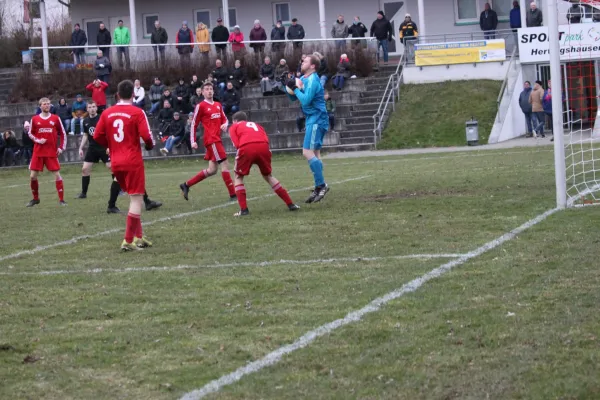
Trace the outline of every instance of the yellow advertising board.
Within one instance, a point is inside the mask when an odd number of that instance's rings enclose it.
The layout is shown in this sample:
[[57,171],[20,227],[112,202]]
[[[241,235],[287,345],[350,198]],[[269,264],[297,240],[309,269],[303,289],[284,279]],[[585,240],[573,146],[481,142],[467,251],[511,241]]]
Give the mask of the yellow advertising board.
[[505,43],[504,39],[491,39],[493,40],[470,41],[459,42],[439,43],[415,44],[415,65],[420,66],[446,65],[453,64],[490,62],[504,61],[506,57]]

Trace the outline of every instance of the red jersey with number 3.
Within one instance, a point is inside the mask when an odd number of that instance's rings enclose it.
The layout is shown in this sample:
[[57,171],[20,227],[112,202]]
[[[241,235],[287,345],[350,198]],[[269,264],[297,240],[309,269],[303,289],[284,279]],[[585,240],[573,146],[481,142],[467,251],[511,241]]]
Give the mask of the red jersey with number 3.
[[[51,114],[45,119],[41,114],[33,117],[30,123],[30,128],[28,134],[34,143],[33,156],[38,157],[57,157],[57,149],[60,148],[63,152],[66,148],[67,140],[67,135],[60,119],[57,115]],[[44,144],[39,143],[40,138],[46,140]],[[58,146],[59,138],[60,135],[60,146]]]
[[265,130],[262,126],[256,123],[248,121],[242,121],[234,124],[229,128],[230,137],[236,149],[238,149],[249,143],[269,143],[269,140]]
[[210,103],[206,99],[196,106],[192,122],[192,126],[190,138],[193,145],[196,141],[196,134],[200,122],[202,123],[204,130],[203,141],[205,148],[214,143],[221,142],[221,126],[228,122],[227,118],[224,113],[222,106],[219,102],[214,102]]
[[155,144],[146,115],[141,109],[128,103],[119,103],[103,112],[97,125],[94,134],[94,140],[101,146],[106,147],[110,150],[111,164],[112,171],[123,171],[134,170],[143,165],[143,161],[140,143],[140,138],[144,141],[147,147],[154,147]]

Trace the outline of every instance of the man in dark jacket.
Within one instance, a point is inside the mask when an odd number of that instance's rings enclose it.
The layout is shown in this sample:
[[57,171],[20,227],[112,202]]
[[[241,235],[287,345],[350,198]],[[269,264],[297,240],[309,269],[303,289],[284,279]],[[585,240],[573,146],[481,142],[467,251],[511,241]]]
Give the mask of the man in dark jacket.
[[226,85],[229,75],[227,68],[223,64],[222,60],[217,59],[215,63],[216,67],[212,72],[213,79],[215,80],[214,84],[219,88],[219,93],[222,97],[223,92],[225,89]]
[[105,56],[101,50],[98,50],[97,54],[97,58],[94,64],[94,68],[96,72],[97,78],[103,82],[108,83],[109,81],[110,73],[112,72],[112,68],[110,60]]
[[189,86],[185,83],[185,79],[182,77],[180,77],[178,86],[175,88],[174,103],[175,101],[174,107],[175,111],[177,111],[183,114],[187,114],[188,113],[190,94]]
[[160,109],[162,96],[165,90],[165,86],[161,82],[160,78],[156,77],[152,85],[149,90],[149,98],[151,102],[151,108],[148,114],[152,115],[156,113]]
[[229,78],[233,83],[234,87],[239,91],[246,83],[247,78],[247,74],[245,70],[241,65],[241,60],[235,60],[234,68],[231,72]]
[[[292,41],[304,39],[305,37],[305,32],[303,26],[297,23],[297,18],[293,18],[291,26],[288,29],[287,35],[287,39]],[[303,42],[293,42],[293,48],[295,53],[301,52],[303,44]]]
[[510,12],[509,15],[510,28],[513,30],[514,47],[516,50],[516,54],[518,54],[518,29],[522,27],[520,7],[519,2],[515,0],[513,3],[513,7]]
[[151,44],[158,45],[153,47],[155,62],[155,67],[158,68],[159,66],[159,53],[160,55],[160,65],[164,66],[165,60],[165,48],[164,44],[168,43],[168,35],[165,29],[160,26],[160,22],[157,20],[154,24],[154,29],[151,35]]
[[160,139],[165,142],[170,133],[170,126],[174,115],[174,111],[171,105],[167,99],[163,103],[163,107],[160,111],[158,115],[159,127],[159,135]]
[[186,124],[185,120],[181,118],[181,115],[186,115],[176,111],[173,114],[173,118],[169,124],[168,139],[166,140],[165,147],[160,149],[161,153],[166,156],[172,151],[173,146],[177,145],[184,139],[185,133]]
[[195,91],[195,94],[191,97],[190,101],[190,105],[193,111],[194,110],[198,104],[204,100],[201,87],[197,87]]
[[526,131],[526,137],[533,137],[532,128],[532,106],[529,101],[530,95],[532,91],[531,85],[529,81],[524,82],[524,88],[519,97],[519,105],[525,117],[527,133]]
[[375,37],[378,42],[377,53],[377,62],[379,63],[380,58],[379,51],[380,46],[383,51],[383,60],[386,65],[389,59],[388,47],[388,43],[393,40],[393,32],[391,24],[385,17],[384,11],[378,11],[376,20],[372,24],[370,31],[370,36]]
[[[349,27],[348,32],[351,37],[356,38],[364,38],[368,30],[365,25],[361,22],[359,17],[355,15],[354,19],[353,24]],[[356,40],[352,42],[353,46],[367,45],[364,40]]]
[[[217,26],[213,30],[211,34],[211,42],[228,42],[229,38],[229,32],[227,27],[223,26],[223,22],[222,18],[217,18]],[[226,53],[226,48],[227,44],[216,44],[215,49],[217,54],[217,58],[221,59],[221,60],[225,61],[227,56]]]
[[98,47],[109,60],[110,58],[110,47],[102,47],[105,46],[111,45],[112,41],[111,35],[109,30],[107,30],[104,23],[100,23],[98,32],[97,37],[97,43]]
[[581,23],[581,21],[585,13],[583,8],[584,7],[579,4],[574,3],[569,9],[567,15],[567,20],[568,20],[570,24],[576,24]]
[[56,114],[60,119],[66,131],[70,131],[70,124],[72,117],[72,112],[71,108],[67,103],[65,98],[61,98],[58,103],[56,109]]
[[234,88],[233,84],[230,80],[227,84],[227,86],[222,98],[223,110],[227,116],[235,113],[239,111],[240,103],[241,99],[239,94],[235,88]]
[[484,10],[480,15],[480,27],[484,34],[484,39],[495,39],[497,24],[498,26],[498,20],[497,13],[493,10],[491,8],[489,3],[485,3]]
[[543,22],[543,16],[542,11],[538,8],[536,3],[535,2],[531,2],[529,12],[527,13],[526,20],[527,27],[537,27],[542,26]]
[[187,21],[182,21],[182,27],[178,31],[176,37],[177,49],[180,56],[181,67],[185,69],[190,66],[191,53],[193,52],[194,44],[194,35],[192,31],[188,27]]
[[[72,33],[70,42],[69,46],[85,46],[87,42],[87,37],[85,32],[80,28],[80,24],[75,24],[74,29]],[[80,64],[84,63],[85,59],[85,49],[81,47],[79,48],[73,48],[72,53],[75,57],[75,63]]]
[[[278,20],[275,26],[273,26],[270,36],[271,40],[285,40],[285,28],[283,25],[281,20]],[[279,60],[281,57],[281,50],[284,44],[283,42],[272,43],[272,52],[277,54],[276,56]]]
[[412,22],[411,15],[407,13],[405,16],[405,19],[400,26],[399,31],[399,35],[401,42],[405,47],[405,54],[412,59],[414,52],[414,45],[417,39],[418,35],[418,29],[416,23]]

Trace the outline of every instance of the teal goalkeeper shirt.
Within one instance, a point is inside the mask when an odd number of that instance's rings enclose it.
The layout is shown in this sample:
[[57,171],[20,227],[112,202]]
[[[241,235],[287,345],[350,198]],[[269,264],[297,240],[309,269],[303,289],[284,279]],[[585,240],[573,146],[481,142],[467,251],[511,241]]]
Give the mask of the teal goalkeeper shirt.
[[323,116],[327,117],[327,113],[324,96],[324,89],[316,73],[313,73],[307,77],[302,76],[300,79],[304,85],[303,91],[297,88],[294,91],[296,97],[299,101],[303,111],[307,118],[314,121],[318,120]]

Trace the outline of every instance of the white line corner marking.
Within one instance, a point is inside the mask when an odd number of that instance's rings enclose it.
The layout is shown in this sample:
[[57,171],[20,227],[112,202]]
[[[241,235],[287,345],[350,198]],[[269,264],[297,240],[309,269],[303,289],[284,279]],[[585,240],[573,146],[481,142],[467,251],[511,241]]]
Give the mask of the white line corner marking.
[[511,231],[454,260],[450,261],[411,281],[401,287],[374,300],[361,309],[349,313],[343,318],[328,323],[308,332],[291,344],[282,347],[268,354],[264,357],[239,368],[235,371],[210,382],[201,388],[185,394],[180,400],[198,400],[240,380],[244,376],[257,372],[266,367],[277,363],[285,355],[307,346],[319,337],[326,335],[339,328],[362,319],[365,315],[379,310],[383,305],[408,293],[414,292],[430,280],[441,276],[454,268],[463,264],[468,261],[513,239],[519,234],[544,220],[560,209],[554,208],[543,213]]

